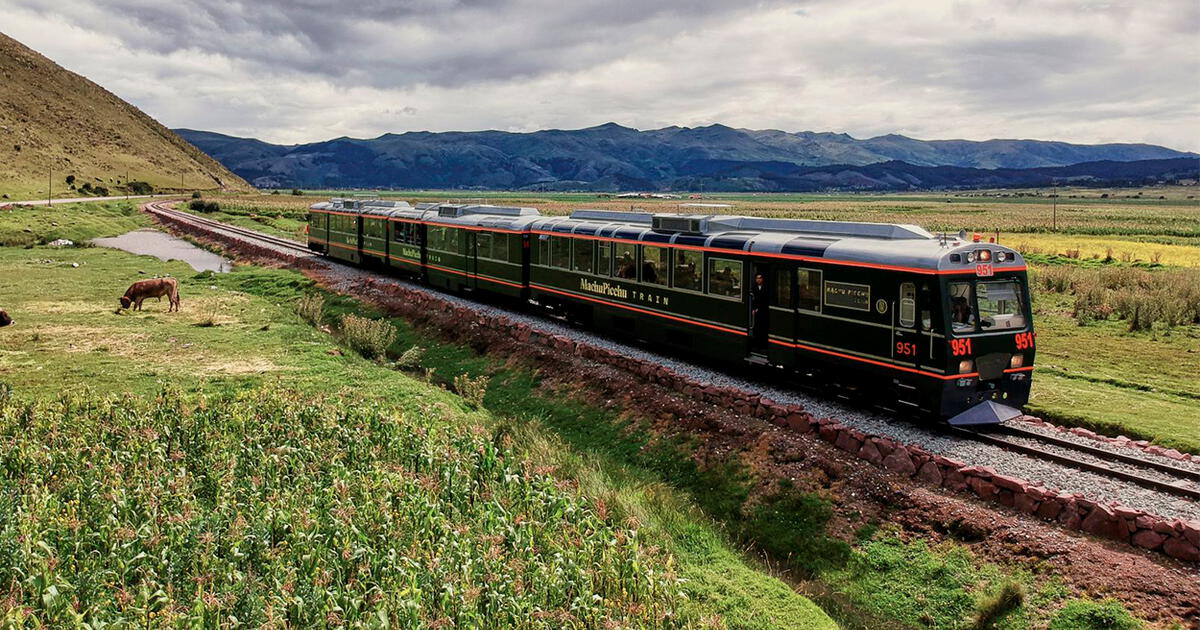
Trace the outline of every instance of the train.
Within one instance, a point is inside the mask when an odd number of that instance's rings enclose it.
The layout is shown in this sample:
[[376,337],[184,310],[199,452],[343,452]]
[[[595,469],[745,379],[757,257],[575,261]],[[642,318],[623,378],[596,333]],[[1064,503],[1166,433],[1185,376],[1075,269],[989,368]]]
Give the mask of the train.
[[935,234],[913,225],[770,218],[722,214],[729,206],[683,203],[676,213],[578,209],[565,216],[548,216],[532,208],[462,203],[410,203],[396,200],[336,198],[310,206],[306,231],[308,248],[329,258],[404,276],[444,291],[550,311],[611,338],[646,343],[722,365],[735,372],[751,366],[773,368],[798,384],[813,385],[908,415],[958,425],[998,423],[1013,418],[1028,401],[1035,358],[1035,341],[1026,264],[1019,252],[978,236]]

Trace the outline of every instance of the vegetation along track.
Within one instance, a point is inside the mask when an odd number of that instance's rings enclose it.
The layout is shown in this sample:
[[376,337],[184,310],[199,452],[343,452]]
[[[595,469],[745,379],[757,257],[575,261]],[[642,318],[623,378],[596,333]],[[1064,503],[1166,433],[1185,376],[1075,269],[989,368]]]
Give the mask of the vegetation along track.
[[[1149,458],[1144,458],[1030,431],[1011,424],[975,429],[947,427],[950,434],[997,446],[1015,452],[1085,471],[1111,477],[1164,493],[1200,500],[1200,470],[1185,468]],[[1063,451],[1074,451],[1085,455],[1080,457],[1067,454]],[[1154,472],[1150,474],[1134,472],[1135,468]],[[1113,468],[1112,464],[1124,464],[1119,468]]]
[[[1045,462],[1051,465],[1083,471],[1141,487],[1152,492],[1200,501],[1200,474],[1200,467],[1194,469],[1184,468],[1119,452],[1120,447],[1096,448],[1024,430],[1011,425],[1002,425],[979,431],[951,428],[946,435],[985,444]],[[151,213],[195,226],[204,230],[240,239],[289,256],[315,258],[314,254],[305,246],[293,241],[230,225],[167,207],[168,201],[147,203],[146,208]],[[1077,457],[1063,453],[1067,449],[1083,454]],[[1012,437],[1002,437],[1002,433]],[[1040,446],[1032,442],[1042,442]]]

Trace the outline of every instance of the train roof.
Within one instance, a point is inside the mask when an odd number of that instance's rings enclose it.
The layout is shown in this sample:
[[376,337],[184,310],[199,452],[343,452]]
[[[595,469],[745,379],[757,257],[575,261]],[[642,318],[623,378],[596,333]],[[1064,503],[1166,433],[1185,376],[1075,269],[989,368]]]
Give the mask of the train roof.
[[560,234],[678,245],[759,254],[802,260],[824,259],[869,267],[900,268],[949,272],[973,270],[979,250],[986,250],[995,271],[1020,270],[1026,266],[1020,253],[995,243],[973,242],[960,235],[935,235],[916,225],[775,218],[717,214],[687,214],[579,209],[566,216],[544,216],[532,208],[475,204],[421,203],[414,207],[404,202],[365,201],[336,199],[316,204],[311,208],[331,210],[342,208],[366,214],[376,214],[451,226],[475,227],[532,232],[543,235]]
[[549,234],[574,234],[748,252],[802,259],[826,259],[871,266],[908,268],[939,271],[961,271],[972,269],[976,250],[987,249],[995,271],[1023,269],[1026,263],[1017,251],[992,243],[976,243],[957,236],[937,236],[916,225],[772,218],[716,214],[683,214],[593,210],[579,210],[566,217],[546,217],[531,224],[532,231]]

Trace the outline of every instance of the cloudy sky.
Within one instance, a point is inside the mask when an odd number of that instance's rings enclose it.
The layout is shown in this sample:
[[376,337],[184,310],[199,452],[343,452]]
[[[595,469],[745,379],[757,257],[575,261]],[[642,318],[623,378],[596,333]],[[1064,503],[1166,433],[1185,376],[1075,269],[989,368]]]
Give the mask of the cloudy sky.
[[857,138],[896,132],[920,138],[1035,138],[1083,142],[1145,142],[1200,151],[1200,3],[1196,0],[1000,0],[986,1],[870,0],[341,0],[0,0],[0,30],[116,93],[166,124],[291,143],[416,130],[443,130],[579,128],[611,121],[638,128],[719,123],[738,127],[847,132]]

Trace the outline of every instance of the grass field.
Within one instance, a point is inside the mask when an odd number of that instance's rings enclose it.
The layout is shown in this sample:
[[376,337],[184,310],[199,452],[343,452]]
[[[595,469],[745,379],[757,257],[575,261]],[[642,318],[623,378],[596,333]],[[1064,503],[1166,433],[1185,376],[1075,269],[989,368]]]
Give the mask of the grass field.
[[[0,331],[0,379],[15,388],[0,410],[0,428],[22,473],[3,482],[30,489],[20,514],[37,514],[34,520],[16,521],[16,503],[0,503],[1,522],[26,524],[0,530],[8,570],[39,577],[7,592],[8,621],[18,625],[87,619],[168,628],[190,620],[222,626],[231,617],[269,627],[376,623],[382,613],[397,627],[419,627],[442,618],[470,628],[480,609],[507,616],[539,606],[544,627],[568,627],[567,617],[638,627],[833,628],[835,623],[811,601],[763,570],[745,545],[791,549],[810,578],[839,594],[835,605],[817,596],[843,628],[899,628],[909,614],[931,627],[966,629],[991,592],[1015,580],[1031,593],[997,628],[1044,628],[1071,599],[1051,578],[979,562],[960,546],[880,554],[901,544],[893,532],[870,533],[848,547],[826,536],[821,496],[797,495],[774,510],[746,512],[742,504],[753,480],[735,469],[699,470],[682,444],[653,443],[638,420],[542,391],[536,374],[476,355],[468,348],[436,341],[398,321],[392,357],[413,346],[426,348],[417,370],[404,372],[360,358],[294,314],[293,306],[311,285],[295,272],[242,267],[229,274],[194,274],[185,266],[98,248],[0,248],[0,293],[19,324]],[[170,315],[154,301],[142,313],[115,315],[115,298],[140,270],[180,277],[184,311]],[[956,557],[952,578],[931,584],[893,582],[888,575],[946,563]],[[461,374],[488,379],[482,408],[452,393]],[[521,523],[552,522],[563,537],[522,538]],[[467,504],[476,496],[526,507],[501,513]],[[330,295],[325,321],[361,307]],[[439,545],[460,560],[440,562],[426,550]],[[488,489],[500,470],[518,482]],[[100,555],[74,560],[75,549],[101,549]],[[495,545],[500,536],[537,545]],[[384,543],[381,532],[394,530],[397,543]],[[592,593],[615,605],[597,608]],[[95,237],[112,228],[96,223]],[[492,472],[477,472],[483,457]]]

